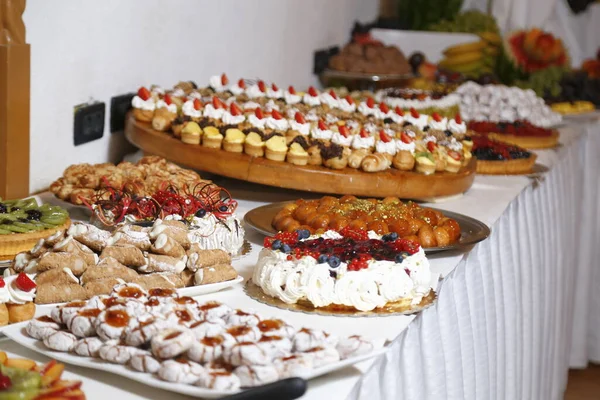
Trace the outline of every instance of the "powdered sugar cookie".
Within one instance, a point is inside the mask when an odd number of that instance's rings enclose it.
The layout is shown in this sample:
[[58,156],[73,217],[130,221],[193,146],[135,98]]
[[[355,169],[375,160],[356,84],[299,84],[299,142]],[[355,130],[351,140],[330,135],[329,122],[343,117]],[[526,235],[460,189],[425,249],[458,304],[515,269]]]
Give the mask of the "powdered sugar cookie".
[[313,370],[313,361],[311,357],[302,353],[299,353],[280,358],[274,360],[273,364],[278,370],[280,378],[301,377],[308,375]]
[[304,354],[311,358],[315,369],[316,368],[333,363],[340,361],[340,356],[338,352],[335,348],[331,347],[317,347],[304,352]]
[[155,316],[150,314],[144,318],[139,318],[139,325],[132,327],[128,327],[123,334],[125,344],[138,347],[149,342],[152,338],[154,336],[160,332],[173,326],[162,316]]
[[41,340],[53,333],[60,330],[60,325],[56,323],[53,319],[47,316],[43,316],[31,320],[28,324],[26,328],[28,335],[36,339]]
[[204,320],[196,321],[189,325],[190,330],[192,331],[196,339],[201,339],[206,336],[217,336],[225,333],[225,321],[218,319],[214,319],[212,320]]
[[99,314],[96,320],[96,332],[100,338],[106,341],[110,340],[119,339],[127,327],[133,324],[132,318],[125,306],[119,305],[104,310]]
[[297,332],[293,339],[293,349],[297,352],[303,352],[316,347],[333,346],[337,345],[337,337],[320,330],[304,328]]
[[152,353],[157,357],[162,359],[173,358],[188,351],[191,347],[195,340],[193,333],[189,329],[182,327],[178,327],[165,330],[154,336],[151,341]]
[[72,316],[74,316],[80,309],[86,305],[86,301],[77,301],[75,302],[71,302],[53,309],[50,315],[51,317],[56,323],[68,325],[68,322]]
[[292,349],[292,343],[288,338],[280,336],[263,336],[255,343],[262,349],[266,352],[272,355],[272,357],[284,357],[290,354]]
[[205,336],[204,338],[195,340],[187,353],[187,357],[193,361],[203,364],[215,362],[221,359],[224,349],[233,345],[235,342],[229,335],[220,335],[218,336]]
[[76,354],[81,356],[94,357],[98,357],[98,352],[101,347],[104,346],[104,342],[97,337],[90,337],[84,338],[79,340],[75,345],[72,350]]
[[231,326],[227,328],[225,332],[233,337],[234,340],[239,343],[244,342],[255,342],[259,340],[262,336],[260,330],[255,326],[241,325],[236,326]]
[[128,363],[133,354],[136,354],[139,350],[136,348],[128,346],[120,345],[118,341],[108,341],[99,349],[98,354],[99,357],[109,362],[122,365]]
[[241,342],[243,343],[238,343],[229,348],[225,348],[223,352],[223,359],[229,364],[234,366],[249,365],[266,365],[271,363],[274,358],[269,348],[265,346],[261,347],[257,343]]
[[202,318],[209,320],[216,319],[224,319],[233,312],[232,308],[224,304],[215,301],[211,301],[197,306]]
[[169,382],[192,384],[198,381],[205,371],[201,365],[194,362],[182,359],[176,360],[167,360],[162,363],[157,373],[160,378]]
[[112,297],[120,297],[130,299],[135,299],[140,302],[144,302],[147,301],[147,291],[139,285],[132,283],[122,283],[114,287],[111,294]]
[[295,328],[280,319],[270,319],[266,320],[263,320],[258,323],[257,327],[263,335],[268,336],[282,336],[291,339],[293,338],[296,332]]
[[339,352],[341,360],[365,354],[374,351],[374,345],[372,342],[365,339],[357,335],[356,335],[340,339],[335,349]]
[[152,373],[156,373],[160,369],[161,363],[148,352],[139,352],[139,353],[132,355],[129,361],[128,365],[135,370],[141,372]]
[[234,370],[234,374],[239,378],[242,387],[250,387],[268,384],[278,380],[279,378],[279,373],[274,365],[254,365],[250,366],[244,365],[238,367]]
[[197,386],[216,390],[227,391],[232,391],[237,390],[241,387],[241,382],[238,376],[233,373],[223,369],[218,369],[212,370],[207,369],[201,376],[199,380],[194,384]]
[[85,308],[80,310],[69,320],[68,327],[73,334],[78,337],[88,337],[96,335],[95,323],[98,315],[103,311],[99,309]]
[[232,326],[239,325],[247,325],[256,326],[262,319],[256,314],[251,312],[247,312],[240,310],[236,310],[227,316],[227,324]]
[[49,349],[64,352],[68,352],[74,347],[78,340],[74,335],[68,332],[62,331],[57,331],[45,337],[43,340],[44,345]]

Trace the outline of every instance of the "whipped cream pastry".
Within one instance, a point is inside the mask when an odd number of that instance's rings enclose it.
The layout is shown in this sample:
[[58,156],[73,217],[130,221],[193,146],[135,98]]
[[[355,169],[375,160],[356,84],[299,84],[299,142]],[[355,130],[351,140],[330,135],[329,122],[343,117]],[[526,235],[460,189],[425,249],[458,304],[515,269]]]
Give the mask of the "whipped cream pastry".
[[372,232],[353,232],[345,229],[339,234],[334,231],[328,231],[319,236],[309,236],[307,232],[301,230],[291,233],[281,233],[273,238],[266,238],[265,247],[261,252],[251,280],[267,294],[291,305],[300,301],[308,301],[315,307],[326,307],[334,305],[342,305],[361,311],[369,311],[383,307],[390,303],[408,300],[411,305],[419,304],[432,290],[432,275],[429,263],[422,248],[415,243],[398,238],[396,234],[391,234],[380,236]]

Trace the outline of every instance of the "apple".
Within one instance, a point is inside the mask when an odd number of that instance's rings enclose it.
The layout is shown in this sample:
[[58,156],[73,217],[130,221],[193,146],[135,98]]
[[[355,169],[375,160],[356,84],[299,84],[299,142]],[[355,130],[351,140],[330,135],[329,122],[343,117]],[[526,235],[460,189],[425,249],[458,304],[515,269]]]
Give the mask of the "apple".
[[34,370],[37,366],[36,362],[32,360],[16,358],[7,358],[4,363],[4,365],[11,368],[14,368],[31,371],[29,370]]
[[46,387],[51,385],[55,382],[59,380],[64,370],[64,364],[59,364],[54,361],[54,364],[49,367],[42,372],[42,387]]
[[51,387],[42,389],[39,394],[37,398],[39,400],[43,399],[46,400],[50,398],[62,398],[66,393],[70,393],[79,390],[82,384],[80,381],[58,381]]

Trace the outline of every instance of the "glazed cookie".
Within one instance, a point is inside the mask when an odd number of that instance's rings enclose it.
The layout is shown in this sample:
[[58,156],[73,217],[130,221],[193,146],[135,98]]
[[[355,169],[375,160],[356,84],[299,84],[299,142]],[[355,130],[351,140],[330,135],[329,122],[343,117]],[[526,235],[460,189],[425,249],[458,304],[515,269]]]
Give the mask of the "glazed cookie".
[[178,327],[165,330],[159,333],[152,338],[151,343],[152,352],[156,357],[164,359],[176,357],[188,351],[192,346],[195,340],[193,333],[189,329],[182,327]]

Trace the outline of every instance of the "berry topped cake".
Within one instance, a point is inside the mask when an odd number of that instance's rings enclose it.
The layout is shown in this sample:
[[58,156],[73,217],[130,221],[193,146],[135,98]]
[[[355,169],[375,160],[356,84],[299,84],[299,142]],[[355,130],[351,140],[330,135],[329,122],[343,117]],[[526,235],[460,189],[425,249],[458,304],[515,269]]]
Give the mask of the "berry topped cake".
[[481,134],[486,134],[492,139],[528,149],[542,149],[555,147],[558,143],[559,134],[557,130],[547,129],[534,125],[525,120],[519,120],[514,122],[498,122],[498,123],[486,121],[470,121],[468,125],[468,129]]
[[477,173],[484,174],[527,174],[531,172],[537,158],[535,154],[525,150],[525,149],[494,140],[485,135],[473,136],[473,154],[477,159]]
[[279,233],[275,236],[266,238],[252,280],[254,284],[261,287],[264,293],[288,304],[299,304],[334,312],[365,311],[389,308],[395,311],[410,311],[432,292],[432,275],[429,263],[422,248],[414,242],[399,238],[395,232],[380,236],[372,232],[345,228],[339,233],[330,230],[319,236],[311,236],[307,230]]

